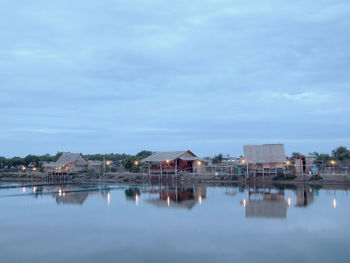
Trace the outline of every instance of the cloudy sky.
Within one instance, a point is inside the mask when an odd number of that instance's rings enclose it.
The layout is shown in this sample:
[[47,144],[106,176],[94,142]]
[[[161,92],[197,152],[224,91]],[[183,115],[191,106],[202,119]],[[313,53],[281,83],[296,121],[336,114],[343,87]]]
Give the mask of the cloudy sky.
[[78,0],[47,1],[43,0],[1,0],[0,8],[0,155],[8,156],[51,153],[62,151],[90,153],[120,152],[135,153],[143,149],[158,150],[174,150],[189,149],[201,156],[213,155],[220,152],[233,155],[243,154],[243,144],[285,142],[286,153],[296,151],[307,153],[313,151],[328,152],[339,145],[350,146],[350,2],[346,0],[312,0],[306,1],[256,0],[180,0],[176,1],[156,0],[106,0],[102,1]]

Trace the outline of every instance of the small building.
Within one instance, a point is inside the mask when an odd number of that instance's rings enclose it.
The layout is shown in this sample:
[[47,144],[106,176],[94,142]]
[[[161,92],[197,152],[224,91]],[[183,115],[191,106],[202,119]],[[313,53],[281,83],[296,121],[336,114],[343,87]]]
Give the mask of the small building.
[[80,153],[63,153],[56,162],[52,163],[47,163],[43,164],[43,167],[46,173],[51,174],[70,174],[77,173],[86,172],[88,168],[88,160]]
[[176,174],[196,172],[204,162],[192,152],[188,150],[184,151],[162,152],[156,152],[141,161],[142,163],[146,163],[148,167],[148,174],[161,174],[159,175],[168,174]]
[[244,145],[244,158],[246,162],[250,167],[250,169],[256,170],[260,170],[264,171],[266,169],[277,169],[284,168],[286,161],[286,157],[284,148],[284,144],[265,144],[261,145]]
[[312,155],[299,155],[294,157],[295,166],[295,170],[296,174],[307,174],[311,172],[316,166],[315,167],[315,162],[317,158],[316,156]]

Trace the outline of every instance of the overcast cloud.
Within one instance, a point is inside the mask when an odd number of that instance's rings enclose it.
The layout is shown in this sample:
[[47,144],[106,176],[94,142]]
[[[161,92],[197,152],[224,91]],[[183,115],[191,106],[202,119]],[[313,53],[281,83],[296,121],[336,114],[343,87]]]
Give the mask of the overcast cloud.
[[90,153],[118,152],[135,153],[143,149],[158,150],[174,150],[189,149],[202,156],[220,153],[242,155],[243,144],[285,142],[287,154],[296,151],[307,153],[313,151],[328,152],[339,145],[350,146],[350,4],[349,0],[269,1],[198,0],[174,1],[154,0],[114,1],[110,0],[100,1],[77,0],[73,1],[19,1],[1,0],[0,5],[0,156],[53,153],[64,151]]

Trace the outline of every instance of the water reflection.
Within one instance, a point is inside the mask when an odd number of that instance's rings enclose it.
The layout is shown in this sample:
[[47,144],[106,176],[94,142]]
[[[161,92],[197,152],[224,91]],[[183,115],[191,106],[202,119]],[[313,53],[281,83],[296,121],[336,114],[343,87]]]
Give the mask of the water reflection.
[[[103,199],[106,200],[108,205],[111,203],[110,191],[112,191],[108,185],[99,185],[95,184],[87,185],[86,186],[77,184],[78,185],[37,185],[30,187],[22,186],[22,193],[36,197],[34,198],[42,197],[48,195],[53,197],[56,201],[57,205],[83,205],[89,196],[98,194],[102,195]],[[27,191],[27,189],[31,190],[31,193]]]
[[[307,185],[293,186],[270,186],[233,185],[209,186],[211,185],[197,184],[187,185],[183,183],[173,184],[166,184],[123,186],[110,184],[96,183],[90,184],[54,184],[48,185],[42,184],[26,185],[26,184],[14,186],[24,195],[34,196],[36,198],[46,196],[50,196],[54,198],[57,205],[83,205],[90,196],[102,196],[105,202],[110,206],[112,196],[111,191],[123,189],[126,200],[132,202],[137,206],[148,204],[155,207],[162,208],[176,208],[192,210],[197,204],[201,206],[206,207],[204,202],[207,198],[207,188],[217,191],[222,191],[222,196],[226,198],[238,199],[238,202],[244,210],[242,214],[246,218],[274,218],[287,219],[288,209],[292,207],[299,208],[304,208],[312,205],[319,194],[320,187]],[[329,201],[333,208],[337,208],[338,204],[335,195],[335,190],[325,192],[330,195],[334,195]],[[348,189],[344,186],[344,190]]]
[[313,191],[311,188],[305,188],[304,186],[300,186],[302,187],[298,187],[295,191],[296,199],[296,206],[301,207],[306,207],[311,204],[312,204],[314,200]]
[[202,200],[206,198],[206,186],[193,186],[171,185],[172,186],[166,185],[159,185],[157,186],[150,186],[148,190],[148,198],[146,202],[153,205],[157,207],[162,207],[186,209],[191,210],[197,203],[202,204]]
[[[282,219],[287,217],[287,208],[292,206],[292,199],[289,195],[286,199],[285,194],[285,189],[279,187],[275,189],[269,187],[267,188],[263,187],[259,188],[255,187],[252,191],[248,186],[248,198],[240,201],[240,203],[245,209],[245,217],[250,218],[282,218]],[[296,202],[295,207],[306,207],[314,202],[314,194],[319,192],[314,190],[309,186],[293,186],[291,190],[294,193]],[[337,201],[333,202],[333,206],[336,207],[336,202]]]
[[287,218],[287,208],[288,204],[284,196],[284,192],[278,191],[277,193],[271,192],[271,189],[265,189],[260,189],[248,190],[248,200],[244,199],[241,203],[245,209],[245,216],[248,218],[256,218],[260,217],[269,218]]

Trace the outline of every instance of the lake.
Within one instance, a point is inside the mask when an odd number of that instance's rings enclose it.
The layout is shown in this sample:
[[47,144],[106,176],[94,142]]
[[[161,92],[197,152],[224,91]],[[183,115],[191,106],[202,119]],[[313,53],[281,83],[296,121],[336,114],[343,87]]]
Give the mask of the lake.
[[99,183],[73,184],[52,184],[8,183],[2,182],[0,186],[0,262],[149,262],[321,262],[348,262],[350,257],[350,196],[345,187],[325,188],[306,186],[250,186],[224,185],[220,186],[193,184],[133,185],[122,185]]

